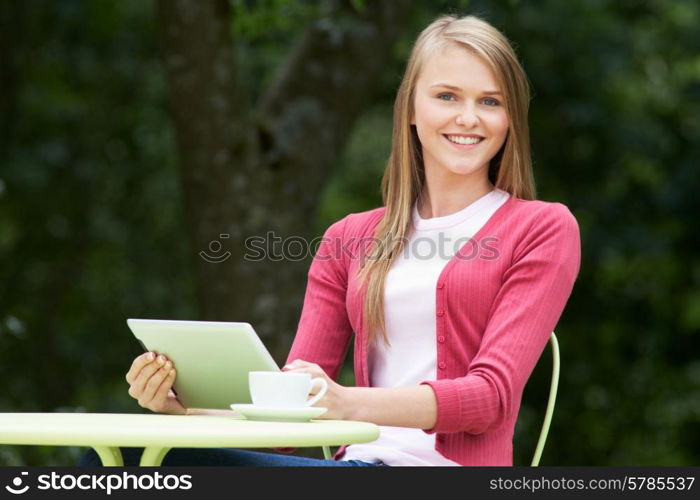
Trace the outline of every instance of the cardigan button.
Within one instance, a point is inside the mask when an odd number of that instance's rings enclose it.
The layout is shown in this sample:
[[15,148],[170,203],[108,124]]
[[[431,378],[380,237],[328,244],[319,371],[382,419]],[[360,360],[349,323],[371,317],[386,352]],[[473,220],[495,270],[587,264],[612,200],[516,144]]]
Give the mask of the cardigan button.
[[446,363],[442,361],[438,363],[438,367],[442,370],[444,370],[446,367]]
[[442,283],[438,283],[437,288],[439,289],[443,289],[444,287],[444,283],[440,282]]
[[437,337],[439,338],[437,339],[439,343],[444,343],[445,341],[445,337],[441,335],[441,336]]
[[437,312],[437,316],[442,317],[444,315],[444,311],[442,310],[438,310]]

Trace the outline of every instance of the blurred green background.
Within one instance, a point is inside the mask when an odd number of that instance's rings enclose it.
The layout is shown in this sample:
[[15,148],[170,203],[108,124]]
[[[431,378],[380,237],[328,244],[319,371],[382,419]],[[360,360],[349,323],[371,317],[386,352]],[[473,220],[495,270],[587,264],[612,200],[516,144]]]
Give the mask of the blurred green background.
[[[45,411],[142,412],[128,395],[124,375],[139,348],[124,322],[129,317],[251,321],[279,361],[283,361],[298,321],[310,255],[298,262],[245,262],[241,252],[242,237],[274,230],[311,239],[343,215],[380,206],[379,181],[390,146],[393,99],[412,43],[422,28],[440,13],[480,15],[505,32],[513,42],[534,88],[530,120],[538,198],[565,203],[580,222],[583,267],[557,331],[562,351],[562,381],[542,465],[697,465],[700,461],[700,239],[698,235],[700,138],[700,6],[696,0],[446,1],[168,1],[30,0],[0,3],[0,380],[0,411]],[[550,367],[548,350],[527,386],[515,436],[515,464],[529,464],[543,414]],[[76,462],[80,449],[0,446],[0,464],[67,465]],[[199,251],[231,251],[233,256],[220,266],[202,260]],[[353,383],[349,363],[341,381]]]

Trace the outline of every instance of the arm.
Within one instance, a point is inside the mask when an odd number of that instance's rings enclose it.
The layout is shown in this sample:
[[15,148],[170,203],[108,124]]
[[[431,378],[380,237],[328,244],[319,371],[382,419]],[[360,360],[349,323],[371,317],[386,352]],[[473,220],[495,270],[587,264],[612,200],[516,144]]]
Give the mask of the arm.
[[437,402],[433,390],[426,385],[411,387],[383,388],[350,387],[346,388],[345,401],[344,405],[345,411],[344,419],[370,422],[380,425],[428,429],[434,428],[437,417]]
[[557,204],[541,214],[514,251],[513,260],[503,277],[503,283],[493,303],[479,349],[464,377],[423,382],[434,390],[438,408],[437,423],[428,432],[467,432],[478,434],[497,427],[512,416],[519,404],[523,389],[555,326],[571,293],[580,265],[580,236],[577,222],[565,206]]
[[437,414],[436,399],[432,389],[427,386],[401,387],[394,388],[372,387],[344,387],[333,381],[319,365],[298,359],[282,367],[283,371],[307,373],[314,377],[324,378],[328,385],[327,394],[316,404],[329,410],[320,418],[363,421],[382,425],[430,429],[435,423]]
[[333,380],[337,377],[348,348],[352,332],[345,304],[347,287],[347,262],[343,254],[344,232],[346,219],[342,219],[329,227],[325,233],[309,269],[307,286],[301,315],[296,334],[287,361],[302,359],[317,363]]

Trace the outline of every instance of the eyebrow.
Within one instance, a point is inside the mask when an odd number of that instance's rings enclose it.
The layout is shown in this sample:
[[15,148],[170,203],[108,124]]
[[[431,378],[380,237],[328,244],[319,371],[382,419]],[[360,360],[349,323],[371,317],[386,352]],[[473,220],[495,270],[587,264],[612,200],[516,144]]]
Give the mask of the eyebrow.
[[[430,88],[439,87],[447,88],[453,90],[457,91],[461,91],[463,90],[459,87],[458,87],[444,83],[440,83],[432,85],[431,86]],[[484,94],[491,95],[502,95],[502,92],[497,90],[491,90],[487,91],[483,91],[482,93]]]

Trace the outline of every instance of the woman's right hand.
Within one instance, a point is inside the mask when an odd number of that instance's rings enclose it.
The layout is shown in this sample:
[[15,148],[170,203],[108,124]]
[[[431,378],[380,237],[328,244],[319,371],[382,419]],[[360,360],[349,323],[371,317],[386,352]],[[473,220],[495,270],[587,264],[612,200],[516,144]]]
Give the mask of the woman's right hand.
[[130,386],[128,392],[130,396],[137,400],[139,405],[154,412],[172,414],[186,414],[187,411],[177,398],[172,389],[176,376],[176,372],[171,362],[163,355],[157,355],[152,352],[147,352],[135,358],[125,377]]

